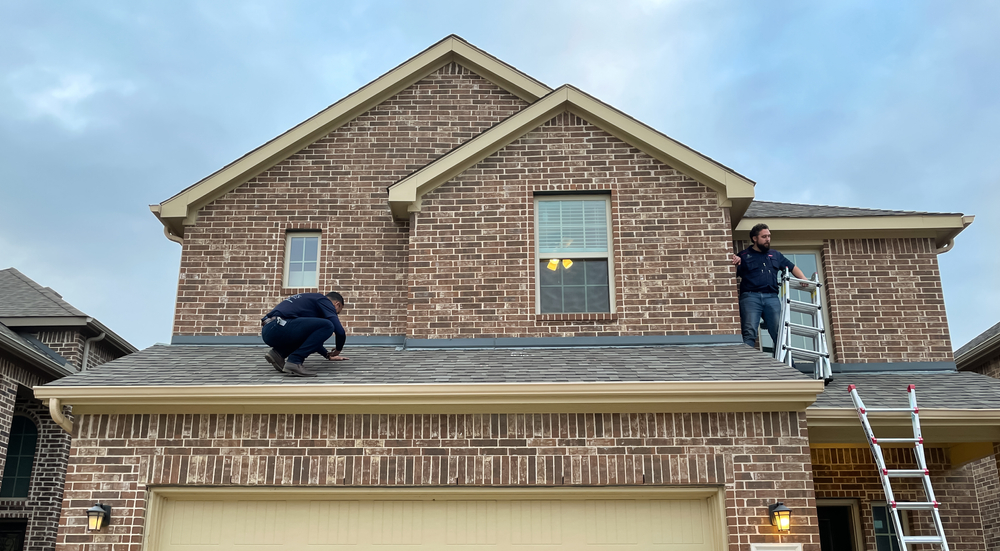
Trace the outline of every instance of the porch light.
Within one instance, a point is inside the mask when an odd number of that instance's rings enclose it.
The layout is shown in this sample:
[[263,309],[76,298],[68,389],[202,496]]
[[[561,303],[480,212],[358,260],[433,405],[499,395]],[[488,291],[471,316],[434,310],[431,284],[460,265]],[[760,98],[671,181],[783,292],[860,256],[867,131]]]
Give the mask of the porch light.
[[790,528],[790,520],[791,510],[784,506],[782,502],[777,502],[768,506],[770,520],[772,525],[777,527],[778,531],[788,531]]
[[111,506],[98,503],[87,510],[88,524],[88,530],[92,532],[100,531],[102,527],[110,523],[111,513]]

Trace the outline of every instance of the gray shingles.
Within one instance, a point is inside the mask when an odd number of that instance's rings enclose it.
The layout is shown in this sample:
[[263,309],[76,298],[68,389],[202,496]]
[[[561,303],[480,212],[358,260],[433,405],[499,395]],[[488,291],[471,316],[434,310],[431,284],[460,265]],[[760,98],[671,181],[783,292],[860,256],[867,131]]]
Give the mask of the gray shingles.
[[787,203],[760,201],[755,200],[751,204],[743,217],[748,218],[828,218],[874,216],[901,216],[924,215],[961,215],[952,213],[940,213],[871,209],[846,207]]
[[955,354],[956,359],[957,359],[989,339],[1000,333],[1000,322],[999,322],[982,333],[975,337],[956,351]]
[[869,407],[904,407],[908,405],[906,388],[910,384],[916,385],[918,405],[923,408],[974,409],[1000,409],[1000,380],[974,373],[952,371],[948,372],[900,372],[845,374],[836,374],[834,380],[818,398],[812,407],[819,408],[854,408],[847,389],[849,384],[855,384],[864,403]]
[[344,353],[352,359],[342,362],[330,362],[315,355],[306,360],[306,365],[320,372],[317,378],[297,378],[278,373],[264,361],[265,347],[191,345],[158,345],[102,365],[94,369],[53,382],[52,386],[258,385],[291,384],[407,384],[430,383],[488,383],[644,381],[700,381],[809,380],[808,376],[742,344],[730,345],[579,349],[507,349],[399,350],[381,347],[349,347]]
[[56,292],[49,288],[41,286],[14,268],[0,270],[0,317],[85,317],[86,315],[62,299]]

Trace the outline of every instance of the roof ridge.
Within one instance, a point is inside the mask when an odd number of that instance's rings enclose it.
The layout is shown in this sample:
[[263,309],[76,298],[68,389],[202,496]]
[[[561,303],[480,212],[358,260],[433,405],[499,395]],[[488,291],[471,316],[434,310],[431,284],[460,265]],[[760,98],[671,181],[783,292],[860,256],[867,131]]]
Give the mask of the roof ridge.
[[[86,316],[86,314],[73,306],[66,301],[57,293],[49,287],[43,287],[39,284],[15,268],[12,267],[3,271],[8,271],[15,277],[19,279],[48,300],[56,306],[72,316]],[[56,295],[54,299],[52,295]]]

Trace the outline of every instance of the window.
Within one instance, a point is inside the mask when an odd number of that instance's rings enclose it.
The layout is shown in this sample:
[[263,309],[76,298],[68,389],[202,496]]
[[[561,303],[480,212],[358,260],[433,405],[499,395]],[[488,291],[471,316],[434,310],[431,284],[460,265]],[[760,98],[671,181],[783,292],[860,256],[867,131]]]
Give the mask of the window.
[[28,497],[31,474],[38,436],[37,428],[31,420],[21,415],[13,416],[2,483],[0,487],[0,498],[24,498]]
[[[885,502],[872,502],[873,526],[876,542],[876,547],[877,551],[900,551],[899,541],[889,508]],[[909,535],[908,510],[899,510],[900,522],[903,528],[904,535]]]
[[318,254],[320,238],[320,233],[316,232],[305,233],[297,232],[287,234],[285,258],[285,272],[284,288],[318,288]]
[[536,198],[537,288],[537,311],[541,313],[610,313],[613,275],[610,253],[611,234],[610,213],[610,199],[606,196],[553,196]]
[[[817,277],[820,282],[824,281],[819,260],[819,252],[792,252],[786,253],[782,251],[785,257],[801,270],[806,277],[812,279]],[[791,343],[793,347],[817,351],[819,347],[816,338],[827,338],[827,352],[832,350],[830,326],[827,307],[824,311],[824,326],[827,330],[825,334],[816,336],[791,335]],[[803,313],[792,311],[790,315],[790,321],[797,324],[815,326],[817,313]],[[759,333],[762,351],[773,353],[774,344],[762,321]],[[790,292],[792,299],[807,302],[813,302],[809,291],[792,288]],[[794,365],[811,372],[815,370],[815,362],[806,362],[797,358]],[[821,288],[820,292],[826,292]]]

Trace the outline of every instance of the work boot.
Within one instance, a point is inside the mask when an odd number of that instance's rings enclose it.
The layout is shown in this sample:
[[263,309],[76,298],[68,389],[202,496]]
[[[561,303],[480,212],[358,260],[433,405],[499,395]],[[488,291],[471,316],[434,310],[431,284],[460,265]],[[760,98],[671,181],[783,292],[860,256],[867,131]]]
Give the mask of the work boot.
[[289,362],[285,366],[284,371],[293,375],[297,377],[314,377],[318,375],[316,373],[307,369],[301,364]]
[[279,372],[284,372],[285,360],[273,347],[265,355],[265,359]]

